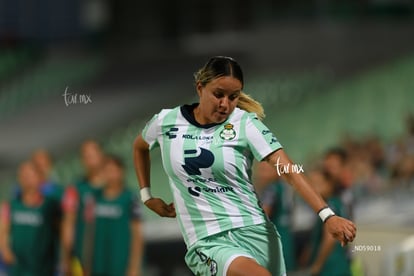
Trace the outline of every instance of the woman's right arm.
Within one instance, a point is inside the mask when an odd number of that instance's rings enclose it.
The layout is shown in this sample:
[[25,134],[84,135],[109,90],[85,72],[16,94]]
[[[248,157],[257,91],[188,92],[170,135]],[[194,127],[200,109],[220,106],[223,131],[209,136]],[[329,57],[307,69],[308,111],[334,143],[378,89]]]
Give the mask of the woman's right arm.
[[74,185],[69,185],[65,190],[62,200],[62,207],[63,215],[61,223],[61,269],[63,275],[71,275],[70,269],[71,265],[71,260],[73,251],[75,235],[75,228],[79,203],[79,195],[77,190]]
[[[138,135],[134,142],[133,147],[134,165],[140,189],[150,188],[150,169],[151,165],[150,160],[149,145],[142,137],[142,135]],[[176,215],[175,209],[173,203],[167,204],[161,199],[157,198],[150,197],[145,200],[144,204],[153,211],[162,217],[175,217]]]
[[15,261],[15,257],[11,249],[9,244],[10,228],[10,209],[9,204],[5,203],[3,203],[1,207],[0,218],[1,219],[0,224],[0,253],[2,254],[4,262],[9,265],[14,263]]

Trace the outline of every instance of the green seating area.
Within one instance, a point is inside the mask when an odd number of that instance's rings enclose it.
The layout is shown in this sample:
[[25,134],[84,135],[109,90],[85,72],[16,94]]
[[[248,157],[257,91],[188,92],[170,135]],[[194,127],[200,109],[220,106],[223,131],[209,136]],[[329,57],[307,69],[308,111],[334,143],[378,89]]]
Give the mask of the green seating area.
[[[17,113],[21,110],[30,105],[44,102],[49,97],[59,95],[66,89],[61,84],[70,84],[74,86],[94,77],[99,73],[102,66],[102,61],[99,57],[77,58],[72,59],[64,57],[60,58],[56,58],[48,59],[44,62],[40,61],[33,65],[31,69],[26,72],[23,69],[18,79],[7,82],[0,87],[0,116],[3,118]],[[20,63],[17,60],[27,58],[24,51],[21,55],[8,55],[7,53],[0,56],[0,80],[9,77],[12,73],[13,69]]]
[[0,82],[2,82],[17,72],[23,69],[25,65],[26,65],[36,57],[36,53],[33,49],[29,48],[19,48],[15,49],[0,49]]
[[330,146],[335,145],[346,133],[358,137],[374,134],[378,135],[383,141],[387,142],[404,132],[406,115],[414,112],[414,56],[409,56],[401,60],[357,76],[349,80],[338,83],[323,92],[312,94],[307,100],[284,109],[277,109],[275,103],[264,101],[267,114],[266,122],[283,144],[290,155],[298,162],[306,162],[310,156],[314,156]]

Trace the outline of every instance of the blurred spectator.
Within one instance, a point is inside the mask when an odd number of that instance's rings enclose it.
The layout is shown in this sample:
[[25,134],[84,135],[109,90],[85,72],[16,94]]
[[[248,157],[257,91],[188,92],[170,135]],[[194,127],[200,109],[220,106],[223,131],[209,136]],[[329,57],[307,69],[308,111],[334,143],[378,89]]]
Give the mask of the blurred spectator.
[[414,154],[414,114],[409,114],[407,117],[406,122],[407,132],[404,140],[405,142],[407,153],[407,155],[413,156]]
[[332,148],[327,151],[324,157],[323,165],[325,170],[334,180],[341,188],[349,188],[352,184],[352,175],[349,169],[348,164],[348,153],[343,148],[337,147],[336,148]]
[[370,138],[359,141],[350,138],[345,145],[348,157],[348,166],[353,176],[353,181],[352,190],[356,200],[367,195],[377,194],[383,191],[385,187],[385,179],[388,175],[388,171],[386,166],[384,148],[378,137],[374,136],[368,137]]
[[265,212],[275,225],[281,237],[286,268],[288,272],[295,270],[295,250],[294,239],[292,231],[293,200],[294,195],[291,186],[283,181],[276,172],[276,169],[266,162],[261,162],[257,165],[255,174],[257,183],[260,187],[265,187],[261,197],[262,206]]
[[43,195],[40,189],[41,181],[41,174],[33,163],[28,161],[23,163],[19,168],[18,173],[18,178],[20,186],[20,195],[9,202],[2,205],[1,215],[0,246],[4,262],[10,266],[10,275],[22,275],[45,276],[54,274],[57,255],[56,252],[57,247],[56,244],[58,234],[57,223],[58,218],[57,211],[59,206],[57,201]]
[[405,135],[399,139],[389,147],[387,154],[387,160],[389,165],[391,169],[391,179],[394,187],[403,188],[414,188],[414,115],[410,114],[407,118],[407,130]]
[[41,187],[42,193],[46,196],[50,196],[54,198],[60,202],[63,195],[63,190],[62,186],[57,184],[57,183],[53,177],[53,163],[52,159],[50,155],[46,150],[42,149],[37,149],[32,155],[31,159],[34,164],[38,169],[41,175],[41,180],[42,182]]
[[[315,225],[313,228],[310,244],[310,255],[311,275],[328,276],[351,276],[350,265],[350,259],[346,247],[341,247],[340,243],[333,238],[326,230],[322,221],[317,216]],[[310,172],[309,177],[315,188],[327,202],[328,204],[337,215],[347,218],[349,215],[342,201],[339,197],[338,188],[334,179],[328,173],[318,170]]]
[[[52,176],[53,168],[53,164],[52,159],[50,155],[46,150],[42,149],[37,149],[39,150],[34,151],[31,157],[31,160],[34,166],[36,166],[40,176],[40,190],[43,195],[50,197],[60,202],[63,195],[63,190],[62,186],[57,184],[57,182],[53,180]],[[21,189],[20,185],[17,185],[14,190],[14,197],[20,197]]]
[[105,185],[102,191],[99,192],[96,198],[95,209],[95,230],[94,237],[92,275],[97,275],[116,276],[121,275],[136,276],[141,275],[141,262],[143,254],[143,240],[141,224],[141,212],[139,203],[135,194],[128,190],[124,184],[124,166],[122,162],[119,158],[113,156],[109,158],[104,167],[105,171]]
[[352,219],[353,215],[353,208],[354,200],[351,189],[353,182],[353,176],[348,163],[348,154],[343,148],[337,147],[339,148],[332,148],[327,151],[324,157],[323,164],[323,168],[324,170],[334,182],[335,186],[339,189],[340,197],[342,201],[347,209],[347,213],[348,217]]
[[93,210],[94,198],[103,185],[103,167],[105,159],[103,151],[98,143],[92,140],[88,140],[83,143],[81,147],[81,152],[82,162],[85,169],[85,176],[75,183],[75,185],[69,185],[66,190],[63,199],[63,206],[62,245],[63,249],[62,256],[62,269],[67,273],[70,269],[70,264],[74,262],[71,257],[75,257],[75,263],[80,262],[86,274],[90,273],[92,253],[92,239],[94,230],[92,221],[93,219]]

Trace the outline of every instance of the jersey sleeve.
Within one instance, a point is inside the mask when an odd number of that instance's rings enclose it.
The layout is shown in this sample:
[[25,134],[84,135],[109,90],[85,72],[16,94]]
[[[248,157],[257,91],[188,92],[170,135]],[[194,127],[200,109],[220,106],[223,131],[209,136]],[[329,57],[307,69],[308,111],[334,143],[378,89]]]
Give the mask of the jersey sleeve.
[[11,217],[10,215],[11,211],[10,210],[10,204],[7,202],[5,202],[1,204],[0,217],[0,223],[5,224],[11,223],[10,222]]
[[159,122],[159,114],[155,114],[150,121],[148,121],[144,128],[142,132],[142,136],[145,141],[150,145],[150,149],[151,149],[158,145],[158,139],[157,141],[158,136],[161,131],[161,128]]
[[62,208],[63,212],[76,212],[78,208],[79,204],[79,195],[77,189],[73,186],[68,186],[65,191],[62,200]]
[[246,136],[248,145],[255,158],[259,161],[261,161],[267,156],[271,153],[277,150],[282,148],[282,146],[278,140],[272,132],[262,123],[254,113],[249,113],[246,123]]

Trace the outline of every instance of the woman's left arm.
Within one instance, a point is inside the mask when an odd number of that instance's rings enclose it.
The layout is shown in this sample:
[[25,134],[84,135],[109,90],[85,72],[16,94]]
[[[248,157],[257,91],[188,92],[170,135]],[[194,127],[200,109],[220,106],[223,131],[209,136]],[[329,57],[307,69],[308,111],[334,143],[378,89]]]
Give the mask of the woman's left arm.
[[[316,191],[305,176],[299,167],[292,162],[282,148],[268,155],[264,160],[271,164],[285,180],[295,188],[295,189],[312,208],[316,213],[328,206],[326,202],[323,199]],[[356,227],[354,223],[344,218],[335,215],[325,220],[325,224],[329,233],[331,233],[333,237],[340,241],[342,246],[345,246],[348,242],[352,242],[356,235]]]

